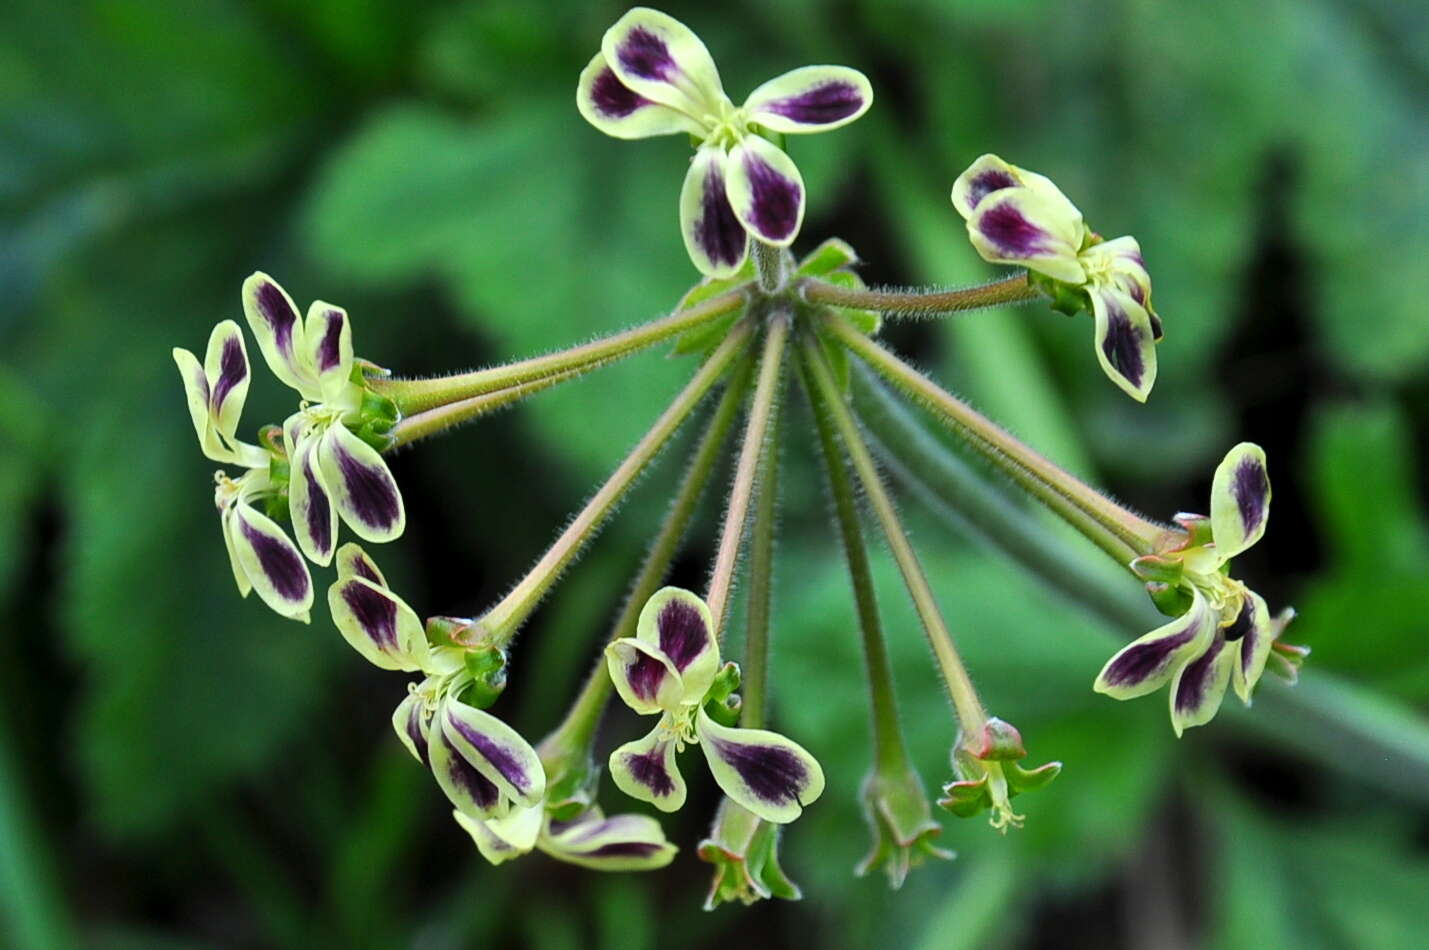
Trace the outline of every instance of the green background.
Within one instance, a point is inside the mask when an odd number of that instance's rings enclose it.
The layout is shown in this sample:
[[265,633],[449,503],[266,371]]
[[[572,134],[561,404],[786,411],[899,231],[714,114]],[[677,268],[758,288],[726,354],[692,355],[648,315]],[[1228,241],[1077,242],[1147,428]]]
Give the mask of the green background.
[[[783,838],[782,855],[805,900],[700,912],[709,872],[693,855],[717,799],[703,780],[666,828],[683,852],[666,872],[599,876],[536,856],[489,869],[387,726],[402,678],[365,667],[318,610],[305,628],[235,594],[169,348],[201,349],[214,322],[238,316],[241,279],[266,269],[302,303],[320,296],[353,313],[359,354],[404,373],[439,373],[549,350],[661,314],[693,280],[675,225],[686,143],[605,139],[577,116],[572,90],[618,4],[369,0],[9,0],[0,21],[0,945],[47,947],[563,946],[1076,947],[1421,947],[1429,882],[1429,648],[1425,456],[1429,449],[1428,20],[1412,0],[1112,1],[892,0],[670,5],[711,46],[735,101],[769,76],[814,61],[863,68],[878,90],[872,113],[846,130],[789,143],[812,195],[800,248],[837,233],[860,250],[870,282],[957,283],[989,277],[946,198],[955,174],[986,150],[1053,177],[1103,234],[1141,239],[1167,331],[1155,393],[1144,408],[1123,397],[1095,367],[1089,322],[1033,307],[888,328],[888,340],[1051,457],[1155,517],[1205,506],[1211,470],[1244,437],[1267,447],[1276,494],[1270,534],[1237,568],[1272,603],[1301,611],[1288,638],[1314,647],[1301,684],[1175,740],[1162,696],[1119,705],[1089,691],[1109,652],[1155,622],[1129,579],[1120,582],[1146,626],[1106,623],[910,497],[905,514],[991,709],[1021,727],[1034,761],[1063,760],[1058,784],[1026,799],[1027,827],[1002,839],[977,820],[943,822],[958,861],[916,870],[901,893],[851,874],[868,841],[853,797],[868,763],[868,734],[850,600],[812,456],[807,414],[791,402],[775,619],[773,717],[824,762],[829,791]],[[509,586],[693,369],[653,352],[394,459],[411,517],[406,537],[376,553],[397,589],[422,613],[477,613]],[[647,481],[520,639],[501,713],[533,739],[554,724],[597,648],[679,468],[672,457]],[[952,725],[891,563],[874,557],[909,736],[928,788],[945,781]],[[287,414],[291,394],[259,372],[243,431]],[[716,513],[710,500],[676,578],[697,585],[710,556]],[[643,726],[623,713],[606,723],[604,750]]]

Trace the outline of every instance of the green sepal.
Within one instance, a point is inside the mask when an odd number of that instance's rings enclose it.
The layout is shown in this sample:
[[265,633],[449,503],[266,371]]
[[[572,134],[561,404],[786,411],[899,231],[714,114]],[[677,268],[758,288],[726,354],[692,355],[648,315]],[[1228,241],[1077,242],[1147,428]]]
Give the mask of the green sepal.
[[741,673],[739,665],[733,661],[726,661],[716,674],[705,696],[705,701],[717,703],[721,702],[738,690],[741,682]]
[[1184,614],[1190,609],[1193,602],[1193,594],[1182,586],[1156,582],[1146,583],[1146,590],[1156,608],[1165,616],[1178,617]]
[[858,263],[860,259],[856,251],[846,242],[839,238],[831,238],[826,240],[800,262],[796,270],[797,274],[803,276],[822,276]]
[[588,749],[551,762],[542,761],[547,777],[546,810],[553,821],[570,821],[589,809],[595,802],[600,771]]
[[700,843],[697,853],[701,859],[715,866],[714,878],[703,909],[711,910],[720,904],[737,900],[746,905],[762,899],[800,900],[802,892],[783,871],[777,853],[779,827],[761,820],[745,809],[726,798],[721,803],[710,836]]
[[471,682],[466,688],[462,701],[478,709],[485,709],[492,705],[505,689],[507,679],[506,672],[506,655],[504,650],[488,644],[468,649],[463,656],[463,663],[466,674],[471,678]]
[[291,466],[285,455],[275,455],[270,458],[268,475],[271,486],[282,496],[282,510],[286,511],[287,507],[286,494],[286,489],[291,477]]
[[1075,316],[1080,313],[1091,309],[1091,299],[1086,290],[1080,287],[1075,287],[1034,271],[1028,271],[1028,281],[1049,298],[1049,304],[1052,309],[1070,316]]
[[263,500],[263,511],[269,518],[281,523],[286,523],[290,521],[290,510],[286,494],[273,494],[266,496]]
[[1213,543],[1212,523],[1208,516],[1185,512],[1174,515],[1173,520],[1188,534],[1185,544],[1179,546],[1177,550],[1198,547]]
[[282,427],[274,424],[263,425],[259,430],[258,435],[259,443],[273,455],[278,458],[286,458],[286,451],[284,443],[284,435]]
[[1140,578],[1145,581],[1168,585],[1176,585],[1181,581],[1184,566],[1180,560],[1157,555],[1149,555],[1137,558],[1130,562],[1130,569]]
[[[755,278],[755,264],[751,256],[734,276],[726,278],[705,278],[684,294],[676,306],[676,312],[687,310],[712,298],[748,283]],[[732,325],[745,312],[742,308],[732,314],[709,323],[689,330],[677,337],[671,355],[683,355],[702,352],[717,344],[725,336]]]
[[716,723],[733,729],[738,726],[740,713],[742,709],[742,699],[738,693],[730,695],[719,701],[713,700],[707,700],[705,704],[705,711]]

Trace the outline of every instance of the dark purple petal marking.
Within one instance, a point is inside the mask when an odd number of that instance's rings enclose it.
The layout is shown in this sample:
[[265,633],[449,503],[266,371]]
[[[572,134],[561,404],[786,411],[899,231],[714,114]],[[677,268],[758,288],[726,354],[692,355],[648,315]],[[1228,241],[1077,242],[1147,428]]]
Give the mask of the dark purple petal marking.
[[1265,469],[1258,458],[1248,456],[1238,464],[1235,471],[1231,491],[1238,507],[1245,535],[1253,534],[1260,526],[1265,516],[1266,501],[1269,491],[1268,478]]
[[700,217],[693,222],[693,240],[712,262],[723,267],[732,267],[738,264],[744,256],[747,240],[746,231],[734,213],[727,196],[724,178],[718,163],[712,162],[706,173],[702,187]]
[[1106,333],[1101,345],[1103,353],[1112,367],[1134,387],[1139,387],[1146,371],[1141,351],[1141,332],[1132,323],[1125,311],[1111,299],[1106,299],[1104,303],[1107,311],[1107,322]]
[[[1148,311],[1153,340],[1157,342],[1161,341],[1164,337],[1164,333],[1162,321],[1156,313]],[[1145,302],[1142,302],[1143,307]]]
[[531,788],[531,780],[525,767],[515,753],[504,744],[489,735],[478,730],[456,716],[448,714],[448,721],[454,730],[466,741],[515,788],[523,793]]
[[1114,659],[1105,672],[1105,679],[1108,685],[1116,687],[1135,685],[1164,672],[1174,652],[1192,640],[1196,632],[1196,625],[1192,624],[1181,632],[1149,642],[1128,647]]
[[617,842],[605,845],[580,855],[584,858],[647,857],[660,851],[665,846],[659,843],[643,842],[635,842]]
[[452,783],[462,790],[482,809],[492,809],[499,803],[500,795],[498,787],[467,762],[455,749],[451,748],[450,742],[444,738],[439,739],[447,745],[448,754],[446,762],[447,773]]
[[678,671],[682,672],[703,652],[710,642],[710,636],[701,613],[693,604],[673,598],[661,608],[657,621],[660,649],[666,654]]
[[597,112],[606,117],[613,119],[625,118],[644,106],[651,104],[649,100],[625,86],[610,67],[606,66],[597,76],[590,89],[591,101]]
[[273,333],[279,351],[289,358],[292,354],[292,340],[293,330],[298,321],[298,315],[280,288],[272,282],[264,281],[259,286],[255,295],[257,309]]
[[1185,714],[1198,708],[1204,701],[1213,677],[1215,662],[1224,645],[1224,640],[1219,634],[1208,649],[1199,657],[1187,664],[1182,672],[1176,687],[1175,706],[1177,712]]
[[668,670],[659,660],[648,654],[637,651],[635,660],[626,666],[626,676],[632,691],[639,698],[646,701],[654,701],[661,685],[668,674]]
[[202,394],[202,398],[204,402],[212,406],[211,394],[209,384],[206,376],[202,368],[197,368],[194,374],[194,382],[196,387]]
[[760,111],[767,111],[804,124],[824,124],[838,121],[856,113],[864,105],[864,99],[858,87],[850,83],[830,79],[796,95],[774,101],[760,107]]
[[801,184],[784,176],[752,151],[744,155],[745,170],[751,190],[751,203],[748,214],[756,229],[764,237],[771,240],[782,240],[791,236],[797,226],[803,194]]
[[256,555],[261,569],[278,595],[288,601],[300,601],[308,595],[310,583],[308,573],[300,556],[284,541],[266,534],[241,519],[240,524],[244,536]]
[[625,757],[625,764],[634,780],[649,789],[654,797],[663,797],[673,794],[676,789],[675,781],[666,767],[663,745],[658,745],[648,753],[628,753]]
[[406,724],[406,732],[418,753],[421,762],[425,765],[429,765],[428,743],[426,725],[420,704],[413,703]]
[[211,398],[212,411],[216,414],[221,411],[224,402],[232,390],[246,379],[248,374],[248,366],[240,341],[235,337],[230,337],[225,341],[221,355],[219,377],[214,386]]
[[807,769],[799,757],[784,747],[714,740],[717,753],[737,772],[755,797],[775,805],[797,802],[800,790],[808,780]]
[[358,581],[350,581],[342,588],[341,595],[365,634],[382,649],[395,650],[397,646],[397,605],[392,599]]
[[[301,467],[308,494],[308,506],[306,518],[309,535],[318,551],[324,554],[330,550],[333,544],[331,506],[326,491],[318,481],[313,468],[312,452],[310,448],[305,454],[305,461]],[[373,577],[367,578],[380,586],[380,581]],[[357,573],[363,574],[360,566]]]
[[967,199],[971,209],[976,209],[977,205],[989,194],[995,191],[1016,186],[1016,181],[1008,172],[998,169],[991,169],[976,176],[969,183]]
[[388,472],[384,468],[367,465],[351,454],[339,442],[333,441],[332,446],[341,476],[344,482],[353,512],[364,524],[381,529],[387,529],[396,522],[400,509],[400,499]]
[[1254,630],[1255,607],[1253,601],[1247,597],[1243,599],[1241,610],[1234,621],[1222,631],[1223,638],[1229,642],[1238,641],[1248,634],[1252,634]]
[[982,214],[978,221],[977,227],[986,238],[1009,257],[1029,257],[1046,251],[1047,232],[1029,221],[1014,204],[1005,201]]
[[672,76],[680,71],[664,40],[644,27],[637,27],[630,32],[618,48],[617,55],[621,65],[632,74],[643,79],[659,81],[670,81]]
[[353,559],[352,567],[355,574],[368,580],[379,587],[385,587],[385,583],[371,562],[363,555],[359,555]]
[[340,337],[346,321],[345,315],[341,310],[329,309],[324,316],[326,322],[324,332],[317,351],[318,372],[325,372],[340,365]]

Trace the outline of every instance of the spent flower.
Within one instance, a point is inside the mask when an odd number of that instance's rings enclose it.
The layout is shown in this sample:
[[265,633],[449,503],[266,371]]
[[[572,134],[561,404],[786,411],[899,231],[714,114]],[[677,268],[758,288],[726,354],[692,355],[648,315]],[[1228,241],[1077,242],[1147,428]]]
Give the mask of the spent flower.
[[1032,769],[1024,769],[1017,763],[1027,755],[1019,732],[1010,723],[994,718],[989,719],[979,734],[960,736],[953,748],[951,757],[955,780],[943,786],[944,797],[937,803],[959,817],[970,817],[986,810],[990,811],[989,821],[993,828],[1005,833],[1009,827],[1021,827],[1025,817],[1012,810],[1010,800],[1023,792],[1039,789],[1051,783],[1061,771],[1061,762],[1051,762]]

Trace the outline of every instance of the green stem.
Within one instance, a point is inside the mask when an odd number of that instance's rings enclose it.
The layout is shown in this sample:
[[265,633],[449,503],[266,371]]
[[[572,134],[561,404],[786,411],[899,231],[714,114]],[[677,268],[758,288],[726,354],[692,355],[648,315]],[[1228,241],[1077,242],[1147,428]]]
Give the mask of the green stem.
[[811,334],[802,338],[806,369],[823,404],[833,420],[868,499],[880,523],[887,542],[902,575],[936,659],[964,734],[973,737],[980,735],[987,717],[966,669],[957,651],[926,576],[900,522],[894,505],[883,483],[853,415],[846,405],[817,339]]
[[[609,634],[608,641],[635,635],[639,614],[650,597],[659,589],[682,542],[713,472],[748,389],[753,360],[745,359],[735,368],[725,391],[706,428],[687,468],[682,482]],[[603,654],[597,661],[580,694],[563,721],[542,743],[543,759],[588,751],[612,686]]]
[[765,725],[768,687],[769,634],[772,606],[773,566],[778,513],[778,481],[780,458],[778,438],[779,411],[777,398],[771,412],[769,445],[763,455],[758,481],[750,543],[748,574],[747,622],[741,680],[741,725],[747,728],[761,728]]
[[474,636],[498,646],[508,644],[521,625],[571,562],[594,537],[629,489],[703,397],[722,375],[747,342],[753,327],[747,320],[735,326],[647,433],[524,578],[473,627]]
[[404,414],[414,414],[434,407],[511,387],[556,374],[570,372],[583,373],[636,353],[661,341],[712,321],[740,309],[747,300],[744,289],[738,288],[711,298],[689,308],[631,329],[561,351],[497,367],[430,379],[370,378],[367,383],[374,391],[393,399]]
[[773,411],[782,368],[783,356],[790,330],[790,319],[786,313],[773,316],[768,322],[757,384],[749,411],[734,480],[728,499],[719,546],[705,599],[711,613],[713,631],[718,643],[722,636],[737,563],[749,513],[749,509]]
[[811,403],[831,499],[848,567],[861,634],[869,687],[873,727],[875,760],[879,769],[890,773],[908,768],[908,758],[896,708],[896,690],[878,608],[874,584],[853,487],[844,457],[840,451],[830,412],[804,372],[805,387]]
[[445,432],[487,414],[513,404],[529,396],[581,375],[582,370],[576,369],[558,373],[496,391],[455,401],[402,418],[390,431],[393,440],[388,449],[394,449],[427,437]]
[[785,263],[785,253],[783,249],[766,244],[756,239],[751,239],[753,254],[760,290],[769,295],[775,294],[782,290],[787,279],[787,269]]
[[814,279],[807,280],[799,287],[804,299],[812,303],[822,303],[845,308],[880,311],[893,316],[928,317],[1034,300],[1042,295],[1029,281],[1025,272],[1009,278],[978,286],[933,292],[919,292],[884,289],[861,289],[849,288]]
[[903,361],[861,333],[840,317],[829,317],[823,323],[830,333],[901,391],[928,408],[936,417],[1031,495],[1050,508],[1121,564],[1154,551],[1173,529],[1149,521],[1111,501],[1012,436],[958,398],[946,392]]

